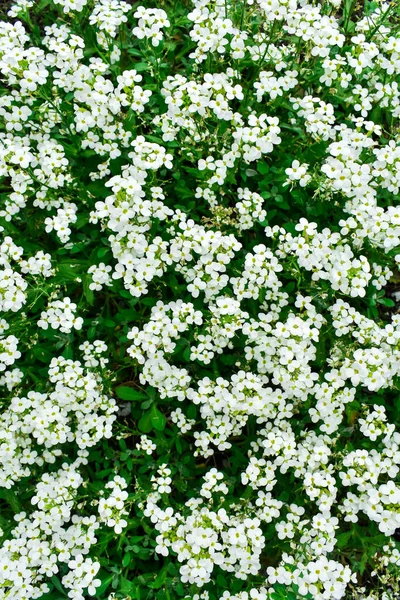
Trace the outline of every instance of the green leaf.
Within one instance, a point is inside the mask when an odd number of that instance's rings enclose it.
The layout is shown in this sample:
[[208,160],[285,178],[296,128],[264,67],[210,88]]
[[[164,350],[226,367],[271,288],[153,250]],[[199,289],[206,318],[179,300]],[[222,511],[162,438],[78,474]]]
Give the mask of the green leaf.
[[155,143],[161,145],[165,144],[164,143],[162,139],[156,136],[152,135],[146,134],[146,140],[147,138],[150,142]]
[[113,579],[113,575],[109,575],[102,581],[101,585],[97,588],[96,589],[96,595],[99,596],[106,590],[111,583],[112,579]]
[[159,431],[163,431],[165,427],[166,423],[166,419],[164,415],[159,411],[155,405],[153,405],[150,412],[151,412],[151,422],[154,428]]
[[38,360],[43,363],[48,364],[50,363],[52,357],[51,354],[47,348],[41,346],[37,346],[32,349],[32,355]]
[[157,589],[161,588],[164,583],[165,583],[167,572],[166,568],[163,568],[159,573],[156,578],[154,582],[149,584],[148,587],[153,589]]
[[68,597],[67,593],[65,589],[62,585],[58,578],[56,576],[52,576],[50,580],[58,591],[64,596],[62,597]]
[[227,581],[225,577],[221,574],[218,574],[216,579],[219,586],[220,586],[223,588],[227,586]]
[[108,252],[109,254],[110,248],[106,247],[102,247],[97,250],[97,257],[100,258],[104,257]]
[[153,428],[153,426],[151,418],[151,411],[147,411],[140,419],[138,423],[138,427],[141,432],[145,433],[149,433]]
[[104,186],[101,182],[91,182],[86,187],[87,191],[91,194],[96,198],[105,198],[110,194],[110,190]]
[[36,6],[34,9],[35,13],[39,13],[43,11],[43,10],[47,8],[51,2],[51,0],[41,0]]
[[188,173],[195,176],[202,177],[202,173],[204,173],[197,168],[184,166],[183,165],[183,169]]
[[11,507],[13,511],[18,512],[22,511],[21,510],[21,506],[19,501],[15,493],[11,490],[9,490],[4,488],[0,490],[0,498],[4,499]]
[[143,62],[141,62],[134,64],[133,67],[137,72],[146,71],[144,70],[149,70],[149,66],[147,63]]
[[297,235],[297,232],[295,228],[295,223],[291,222],[287,222],[283,224],[284,229],[289,232],[293,234],[293,235]]
[[141,392],[139,392],[132,388],[127,386],[121,386],[116,388],[115,392],[118,397],[123,400],[128,401],[138,401],[147,399],[147,395]]
[[393,307],[395,306],[395,302],[391,299],[383,297],[381,298],[377,297],[379,298],[376,298],[376,302],[387,307]]
[[352,536],[352,531],[348,531],[350,532],[345,532],[338,535],[337,538],[337,548],[341,548],[340,549],[345,547]]
[[62,354],[62,357],[66,359],[73,359],[73,350],[71,345],[67,345],[64,350]]
[[261,174],[263,175],[268,173],[270,169],[268,164],[264,162],[259,162],[257,165],[257,171]]
[[93,305],[94,303],[94,294],[92,290],[89,287],[91,280],[88,276],[84,276],[83,281],[83,289],[84,295],[89,305]]
[[151,404],[152,406],[153,400],[151,399],[149,399],[147,400],[141,404],[141,409],[145,410],[149,408],[150,408]]
[[196,419],[197,415],[197,408],[195,404],[190,404],[187,411],[187,415],[189,419]]
[[285,201],[281,195],[277,195],[274,199],[278,204],[280,206],[278,207],[284,210],[288,210],[290,209],[290,205]]
[[295,282],[291,281],[286,285],[284,289],[286,293],[290,293],[289,294],[294,291],[296,286]]
[[93,327],[90,327],[87,332],[87,337],[89,341],[92,340],[96,339],[97,329],[94,325]]
[[238,357],[234,355],[225,354],[227,355],[221,355],[221,360],[222,364],[227,365],[232,365],[236,363],[238,359]]
[[146,393],[149,398],[153,401],[156,399],[157,391],[157,389],[151,386],[148,386],[146,390]]
[[108,328],[113,328],[117,325],[116,324],[113,320],[109,319],[104,319],[103,322],[104,326]]
[[360,563],[360,573],[362,576],[365,570],[369,557],[369,556],[367,552],[364,552],[361,558]]
[[121,578],[120,587],[120,591],[124,594],[130,595],[132,592],[134,588],[134,584],[130,581],[124,577]]
[[74,281],[79,277],[79,268],[77,271],[76,267],[77,265],[66,263],[59,263],[57,266],[57,279],[63,282]]

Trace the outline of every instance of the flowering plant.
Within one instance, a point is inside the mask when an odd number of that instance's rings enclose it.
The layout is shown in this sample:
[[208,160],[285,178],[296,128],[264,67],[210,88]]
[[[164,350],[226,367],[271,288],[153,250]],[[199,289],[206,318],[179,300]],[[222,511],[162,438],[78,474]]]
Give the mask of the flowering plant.
[[400,256],[400,89],[400,15],[397,2],[343,0],[163,0],[157,3],[116,0],[14,0],[0,23],[0,374],[2,417],[0,432],[0,600],[120,599],[265,600],[394,600],[400,594],[400,436],[399,427],[400,355],[399,273]]

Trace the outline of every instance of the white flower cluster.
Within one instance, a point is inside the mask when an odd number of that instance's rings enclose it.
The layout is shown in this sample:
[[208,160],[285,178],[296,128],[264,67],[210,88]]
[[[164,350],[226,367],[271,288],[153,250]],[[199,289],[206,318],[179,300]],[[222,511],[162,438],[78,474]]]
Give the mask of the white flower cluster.
[[130,109],[138,113],[143,113],[145,109],[145,106],[148,102],[152,94],[151,90],[145,90],[140,86],[134,84],[142,81],[142,76],[138,74],[133,68],[132,70],[125,70],[121,75],[117,76],[118,86],[116,90],[117,97],[121,103],[121,106],[129,106]]
[[144,366],[140,378],[141,383],[148,383],[158,388],[161,398],[167,397],[176,397],[183,400],[185,396],[185,391],[190,381],[190,377],[185,369],[179,369],[168,364],[164,357],[165,352],[171,353],[176,345],[173,340],[180,337],[181,333],[187,330],[190,324],[203,322],[200,311],[195,311],[192,303],[185,303],[180,300],[166,305],[159,301],[152,310],[152,316],[149,322],[142,331],[135,327],[127,335],[128,339],[132,339],[133,343],[128,349],[128,354]]
[[186,433],[192,429],[196,422],[195,419],[190,419],[186,417],[182,410],[178,406],[178,408],[172,411],[170,415],[172,422],[176,424],[179,429],[183,434]]
[[89,289],[98,291],[102,289],[104,285],[111,285],[112,281],[110,274],[112,270],[111,266],[102,262],[97,265],[92,265],[88,270],[88,274],[91,274],[92,281],[89,285]]
[[7,15],[13,18],[14,18],[18,17],[20,12],[24,11],[32,7],[34,3],[34,0],[16,0],[12,5],[8,12],[7,11]]
[[375,442],[378,436],[389,431],[387,425],[384,424],[387,420],[386,411],[384,407],[378,405],[374,405],[374,410],[366,415],[366,419],[359,419],[360,428],[360,432],[367,437]]
[[[129,12],[131,10],[131,6],[126,2],[119,0],[99,0],[94,6],[93,10],[89,18],[89,23],[98,27],[100,31],[105,33],[112,38],[116,37],[119,27],[122,23],[126,23],[128,19],[125,13]],[[98,34],[98,40],[101,45],[106,48],[108,47],[107,38],[103,40],[102,36]]]
[[286,180],[285,185],[298,180],[300,187],[305,187],[310,180],[311,180],[311,176],[307,172],[309,165],[304,163],[302,165],[298,160],[294,160],[290,168],[285,169],[285,173],[288,175],[288,179]]
[[[281,308],[287,304],[286,300],[287,296],[279,290],[282,285],[278,278],[277,273],[281,272],[283,268],[272,251],[271,251],[263,244],[257,244],[251,252],[246,253],[243,267],[239,277],[234,277],[230,278],[235,297],[239,300],[252,298],[256,300],[259,296],[262,289],[267,289],[265,299],[270,302],[268,307],[270,311],[274,312],[272,307],[276,305],[275,320],[279,317],[278,307]],[[263,320],[260,316],[259,320]]]
[[[164,141],[170,141],[175,140],[176,136],[180,130],[186,131],[188,135],[194,136],[195,141],[201,140],[209,144],[208,134],[201,134],[196,126],[196,114],[203,117],[214,115],[223,120],[237,122],[243,125],[243,119],[240,113],[234,113],[229,106],[229,101],[240,100],[244,98],[241,85],[233,82],[239,75],[229,67],[225,73],[206,73],[201,81],[189,80],[181,75],[169,76],[164,80],[161,91],[168,106],[167,112],[155,118],[153,123],[162,127]],[[223,157],[224,162],[233,160],[236,156],[236,149],[233,149]],[[227,166],[218,161],[215,168]]]
[[226,494],[229,492],[229,489],[225,482],[223,481],[224,477],[223,473],[219,472],[216,468],[213,468],[204,475],[204,481],[200,489],[199,493],[203,498],[210,499],[212,498],[213,493],[217,493]]
[[[90,217],[92,223],[96,223],[100,220],[105,220],[108,228],[114,232],[109,238],[113,254],[118,263],[112,276],[113,280],[123,278],[124,285],[133,296],[139,296],[147,292],[147,284],[155,277],[163,274],[165,266],[160,256],[167,251],[167,244],[157,235],[150,244],[145,234],[149,231],[153,218],[164,220],[174,212],[162,203],[164,196],[160,188],[151,187],[152,200],[144,199],[145,194],[142,188],[145,174],[134,167],[125,167],[123,176],[115,176],[105,184],[112,189],[113,195],[107,197],[104,202],[96,202],[96,210],[91,213]],[[138,143],[137,148],[145,151],[146,147],[143,143]],[[139,161],[143,160],[143,155],[134,153]],[[159,146],[153,143],[153,149]]]
[[18,261],[23,253],[23,249],[15,244],[10,236],[4,237],[0,246],[0,311],[3,312],[9,311],[16,312],[23,306],[26,300],[25,290],[27,289],[28,285],[25,279],[16,271],[12,267],[10,260]]
[[98,375],[84,370],[79,362],[60,358],[53,358],[49,368],[49,380],[54,390],[44,393],[29,391],[26,396],[17,396],[12,398],[9,408],[2,413],[2,427],[0,453],[1,460],[0,485],[9,488],[18,480],[30,474],[32,465],[42,465],[46,462],[53,463],[62,453],[61,445],[74,441],[78,448],[83,449],[93,446],[102,438],[110,438],[117,408],[114,400],[104,395]]
[[134,14],[135,18],[139,19],[137,27],[132,30],[132,34],[141,40],[145,38],[150,40],[153,47],[157,47],[163,38],[163,28],[170,27],[170,23],[168,20],[166,12],[161,9],[146,8],[142,6],[139,6]]
[[283,564],[277,568],[268,567],[268,582],[272,584],[277,582],[289,585],[295,584],[298,588],[298,593],[302,596],[310,595],[315,600],[324,600],[327,598],[331,598],[335,600],[343,597],[349,582],[357,583],[356,574],[352,574],[349,566],[344,566],[340,563],[322,556],[315,560],[305,564],[300,561],[296,561],[296,563],[287,556],[287,566],[284,558]]
[[125,502],[128,497],[128,493],[126,490],[127,484],[123,477],[115,476],[112,481],[108,482],[104,488],[111,490],[110,495],[106,498],[101,498],[98,505],[99,521],[106,523],[108,527],[113,527],[114,532],[118,534],[122,532],[123,528],[127,526],[127,521],[121,517],[128,515],[128,511],[125,510]]
[[[345,380],[352,377],[352,384],[357,386],[360,380],[355,380],[355,370],[345,353],[339,353],[335,360],[341,362],[341,367],[325,374],[326,383],[317,383],[317,376],[307,364],[315,359],[315,344],[319,338],[319,329],[325,321],[308,299],[299,295],[296,303],[298,314],[289,313],[285,322],[277,321],[278,314],[267,319],[260,313],[258,322],[245,315],[238,324],[248,338],[247,357],[257,357],[259,375],[243,371],[231,376],[231,383],[220,377],[214,381],[207,377],[197,382],[197,389],[190,387],[182,391],[188,399],[198,405],[205,425],[203,432],[194,431],[196,453],[206,457],[212,454],[211,443],[221,450],[230,449],[229,438],[240,434],[249,417],[256,416],[258,425],[263,425],[253,449],[255,453],[262,451],[262,457],[251,454],[247,468],[242,474],[242,483],[258,491],[259,497],[254,507],[260,520],[268,522],[279,514],[282,505],[270,495],[277,483],[276,471],[292,472],[303,481],[306,494],[321,512],[319,520],[300,519],[303,509],[288,520],[277,524],[278,538],[298,538],[297,547],[307,552],[310,560],[299,572],[297,583],[305,590],[313,582],[312,593],[331,593],[337,578],[349,583],[351,572],[342,572],[337,563],[328,561],[325,556],[335,548],[338,519],[330,513],[339,491],[333,473],[332,434],[343,420],[346,405],[354,399],[355,388],[344,387]],[[368,418],[360,421],[360,432],[368,436],[385,435],[382,448],[375,453],[380,475],[390,478],[381,490],[393,489],[391,480],[398,472],[400,461],[397,438],[393,426],[387,425],[384,411],[377,406]],[[141,362],[146,357],[133,348],[154,346],[153,352],[173,353],[175,346],[169,335],[166,317],[155,327],[161,306],[160,302],[153,311],[153,317],[141,332],[135,328],[130,335],[136,341],[129,353]],[[356,497],[351,491],[346,497],[342,510],[346,520],[361,510],[379,524],[379,528],[389,536],[398,526],[397,514],[381,501],[382,510],[371,514],[368,492]],[[312,422],[320,422],[323,434],[303,433],[298,439],[289,421],[304,399],[309,396],[316,398],[309,411]],[[397,336],[397,317],[389,327],[383,330],[373,322],[358,320],[359,327],[352,330],[359,343],[368,343],[372,332],[383,335]],[[224,314],[231,319],[240,304],[220,295],[215,306],[211,301],[208,308],[216,313],[215,326],[224,329]],[[348,470],[352,456],[350,452],[337,470],[343,485],[358,485],[358,479]],[[311,582],[309,572],[323,561],[333,570],[327,579]],[[188,421],[181,410],[174,412],[174,420],[186,434]],[[389,385],[396,367],[376,384],[376,389]],[[188,325],[176,320],[177,329],[174,338],[187,331]],[[340,330],[340,319],[342,302],[334,313],[334,325]],[[163,367],[166,382],[175,367],[165,361]],[[366,480],[379,495],[382,491],[376,489],[370,471],[366,471]],[[163,393],[163,384],[153,377],[151,383]],[[267,386],[271,372],[275,389]],[[396,347],[392,343],[386,346],[391,355]],[[147,373],[147,359],[142,373]],[[359,347],[353,356],[358,357]],[[375,380],[378,370],[374,367]],[[360,465],[353,474],[360,472]],[[389,364],[397,365],[396,359]],[[214,343],[215,333],[210,338]],[[342,596],[345,585],[338,596]]]
[[[56,473],[43,475],[36,488],[32,503],[38,509],[29,515],[24,512],[14,515],[17,525],[12,531],[12,538],[2,544],[2,565],[0,580],[3,598],[10,596],[17,598],[31,597],[37,598],[49,591],[49,586],[43,581],[59,571],[57,561],[68,562],[73,555],[86,554],[95,541],[94,532],[98,524],[93,520],[72,515],[73,501],[77,488],[83,483],[78,468],[87,460],[84,452],[79,458],[69,465],[65,463]],[[72,523],[68,528],[64,527],[72,518]],[[77,594],[76,600],[83,598],[82,594]]]
[[87,3],[87,0],[54,0],[55,4],[60,4],[63,8],[63,12],[67,14],[71,12],[72,11],[76,11],[81,12],[84,7]]
[[50,277],[54,275],[55,271],[52,267],[51,262],[51,255],[42,251],[38,251],[35,255],[26,260],[21,261],[20,264],[21,272],[25,274],[26,273],[33,275],[41,275],[44,277]]
[[232,20],[226,17],[226,13],[224,3],[220,1],[214,2],[195,2],[195,9],[186,16],[195,24],[190,32],[190,37],[197,44],[196,50],[188,56],[199,64],[205,61],[211,53],[216,52],[220,55],[224,55],[228,50],[234,59],[244,58],[245,52],[245,41],[249,38],[247,33],[234,26]]
[[[13,335],[4,336],[1,332],[0,334],[0,371],[1,375],[0,380],[0,386],[6,386],[9,391],[10,391],[22,381],[23,377],[23,372],[18,368],[10,369],[8,368],[16,362],[21,356],[21,353],[18,349],[19,340]],[[0,329],[3,333],[9,326],[4,319],[0,319]]]
[[0,372],[4,372],[9,366],[13,365],[18,358],[20,358],[21,354],[18,350],[18,346],[19,340],[13,335],[4,336],[4,332],[9,329],[9,325],[4,319],[0,319]]
[[92,560],[91,558],[84,558],[83,554],[79,554],[73,558],[75,559],[68,561],[69,573],[62,578],[62,582],[65,587],[71,589],[69,596],[80,600],[84,598],[83,592],[86,588],[88,594],[94,596],[96,593],[96,588],[101,585],[101,579],[94,579],[100,568],[100,563]]
[[[206,477],[201,492],[201,497],[190,499],[185,505],[186,516],[176,512],[169,506],[165,511],[152,501],[156,498],[149,499],[145,507],[144,514],[150,518],[158,532],[156,551],[167,557],[171,550],[177,554],[179,562],[184,563],[180,568],[181,580],[200,587],[209,582],[215,565],[241,579],[247,579],[248,574],[256,574],[260,568],[259,559],[265,540],[260,527],[260,519],[241,516],[229,515],[225,509],[210,509],[204,503],[204,498],[209,498],[211,489],[214,493],[223,494],[227,489],[225,484],[217,482],[222,480],[222,474],[214,470]],[[166,488],[163,483],[160,488]]]
[[157,447],[155,443],[147,436],[146,435],[142,435],[140,436],[140,440],[136,445],[136,449],[144,452],[148,455],[150,455],[155,451]]
[[281,259],[291,255],[295,255],[301,267],[312,272],[312,281],[325,280],[330,282],[330,287],[352,297],[365,296],[367,287],[372,277],[370,264],[365,256],[361,255],[357,258],[349,245],[344,244],[340,234],[331,232],[329,228],[325,228],[320,234],[317,230],[317,224],[308,222],[306,218],[301,218],[295,228],[301,235],[295,236],[277,227],[273,229],[271,233],[279,242],[279,248],[275,253]]
[[[337,137],[335,141],[329,144],[327,151],[328,155],[321,166],[324,179],[320,189],[336,194],[343,194],[348,200],[343,208],[351,216],[338,222],[341,227],[340,233],[342,237],[348,236],[355,248],[362,246],[367,238],[369,243],[381,248],[388,252],[400,244],[400,219],[397,206],[388,206],[386,210],[377,204],[377,192],[379,188],[397,193],[399,188],[397,163],[399,159],[399,145],[393,140],[379,148],[373,148],[378,144],[372,139],[373,134],[380,135],[382,127],[361,117],[354,119],[356,129],[345,126],[335,126],[331,131],[330,137]],[[371,157],[371,163],[361,160],[361,154],[366,148]],[[310,182],[310,176],[306,175],[305,186]],[[297,177],[289,171],[289,180]],[[301,177],[299,185],[303,185]],[[296,169],[301,170],[297,164]]]
[[[339,299],[330,309],[333,317],[333,325],[339,338],[348,333],[360,344],[353,347],[342,360],[338,374],[343,381],[349,379],[354,387],[361,383],[372,392],[392,386],[393,380],[399,373],[399,364],[398,359],[400,348],[400,316],[396,314],[392,316],[391,322],[386,324],[384,328],[362,315],[347,303]],[[362,348],[358,346],[361,344],[370,347]]]
[[78,330],[82,328],[83,318],[75,316],[77,305],[71,301],[67,296],[62,300],[54,300],[50,302],[46,310],[41,312],[41,316],[37,323],[38,327],[44,329],[48,329],[49,326],[54,329],[60,329],[61,332],[66,333],[70,333],[74,329]]
[[[87,451],[80,451],[77,459],[71,464],[64,463],[58,471],[52,474],[44,474],[38,483],[31,503],[38,508],[28,516],[25,512],[14,515],[18,525],[11,531],[12,537],[2,545],[2,567],[0,575],[1,597],[26,598],[38,598],[49,591],[49,586],[44,581],[59,572],[59,563],[67,565],[69,570],[62,578],[62,584],[69,590],[68,595],[72,600],[83,600],[87,593],[93,597],[102,580],[96,578],[101,564],[85,556],[96,542],[95,532],[105,520],[116,530],[124,526],[125,521],[120,519],[127,494],[120,490],[127,485],[124,479],[117,476],[104,487],[113,491],[107,501],[100,500],[101,514],[98,521],[95,515],[83,517],[73,512],[77,491],[83,481],[78,469],[87,462]],[[107,502],[115,519],[109,517],[110,509],[104,507]]]
[[158,494],[169,494],[172,490],[171,485],[172,481],[171,476],[171,468],[170,470],[164,462],[157,470],[157,476],[153,475],[151,478],[152,486],[153,490]]
[[103,369],[108,364],[109,360],[105,357],[100,355],[106,353],[108,349],[106,344],[101,340],[96,340],[92,343],[86,341],[78,347],[83,354],[84,366],[87,368],[94,368],[99,367]]
[[[115,401],[104,394],[101,378],[96,373],[84,370],[79,362],[60,358],[52,359],[49,369],[49,390],[44,393],[29,391],[26,396],[15,396],[2,415],[2,431],[0,442],[1,467],[0,486],[10,489],[21,477],[29,476],[34,467],[54,462],[63,455],[63,445],[75,443],[77,457],[75,461],[64,462],[57,471],[43,474],[37,483],[31,502],[36,509],[30,514],[23,512],[15,515],[16,525],[1,549],[0,597],[37,598],[49,591],[46,580],[59,572],[59,563],[65,563],[69,570],[62,578],[62,584],[69,590],[69,597],[75,600],[83,600],[86,593],[94,596],[101,581],[96,577],[100,564],[85,556],[96,542],[95,532],[103,522],[120,532],[126,523],[123,518],[126,482],[119,476],[105,486],[112,490],[108,500],[100,499],[99,516],[83,516],[73,513],[78,489],[84,482],[78,468],[87,463],[88,449],[104,437],[109,439],[117,407]],[[102,352],[106,350],[105,343],[98,341],[91,346]],[[5,321],[1,320],[2,331],[8,329]],[[85,346],[85,359],[89,349]]]
[[188,284],[187,289],[194,298],[198,297],[203,292],[207,300],[217,296],[226,285],[229,279],[226,266],[234,258],[235,254],[241,247],[240,242],[231,234],[225,235],[219,231],[214,231],[199,225],[185,215],[177,213],[176,220],[175,236],[170,245],[170,256],[169,261],[173,260],[177,272],[183,275],[184,279]]
[[7,370],[2,372],[2,376],[0,378],[0,386],[5,386],[10,391],[15,387],[20,384],[24,377],[24,373],[18,368],[13,368],[15,369]]
[[147,142],[143,136],[139,136],[131,142],[131,146],[134,148],[134,152],[129,153],[128,157],[132,159],[133,165],[142,171],[153,170],[157,170],[164,166],[170,170],[172,167],[172,155],[166,152],[165,148],[156,143]]
[[400,518],[398,509],[400,488],[391,480],[384,484],[379,485],[379,477],[383,474],[388,474],[391,478],[395,478],[399,472],[400,456],[400,435],[392,430],[387,433],[382,441],[384,449],[381,453],[375,451],[357,450],[349,453],[345,458],[343,463],[347,470],[339,473],[343,486],[355,486],[358,493],[348,492],[340,508],[346,521],[357,522],[359,518],[357,514],[361,511],[367,515],[370,520],[377,523],[380,531],[390,537],[400,525]]
[[62,207],[57,209],[57,214],[53,217],[49,217],[45,219],[45,231],[49,233],[54,230],[62,243],[66,243],[70,238],[71,233],[70,224],[77,221],[76,213],[78,209],[75,203],[63,202]]
[[264,200],[261,195],[256,192],[252,192],[247,188],[243,189],[239,188],[237,189],[239,201],[235,205],[238,216],[236,228],[240,231],[248,230],[253,227],[256,221],[264,221],[268,213],[263,209]]
[[304,118],[306,132],[311,134],[312,138],[318,139],[328,140],[335,137],[335,132],[332,126],[335,121],[334,108],[331,103],[326,103],[318,97],[314,97],[307,95],[302,98],[292,97],[290,99],[293,109],[297,111],[298,116]]
[[205,364],[209,364],[216,353],[222,354],[225,348],[233,348],[232,341],[237,331],[241,329],[245,320],[249,317],[248,313],[241,310],[240,303],[236,300],[228,296],[219,296],[215,302],[210,302],[209,307],[212,317],[201,334],[195,335],[195,339],[199,342],[196,346],[191,346],[191,360],[199,360]]
[[[48,64],[43,50],[35,46],[25,49],[25,44],[29,39],[21,22],[17,20],[14,25],[2,21],[0,31],[0,68],[5,77],[8,85],[19,85],[19,96],[24,103],[30,103],[29,99],[25,97],[36,91],[38,87],[46,82],[48,74],[47,68]],[[30,165],[34,166],[36,162],[33,155],[30,151],[30,147],[26,138],[20,138],[6,137],[2,132],[0,144],[2,165],[4,159],[3,150],[10,150],[8,157],[12,164],[24,168]]]
[[[316,56],[325,57],[329,56],[331,48],[336,46],[340,48],[344,45],[346,38],[339,30],[339,26],[336,18],[325,15],[321,15],[321,10],[320,6],[314,6],[306,3],[302,6],[298,8],[297,3],[293,2],[293,9],[291,5],[286,15],[280,14],[280,18],[285,17],[285,23],[283,27],[290,35],[294,35],[301,38],[311,46],[311,55]],[[276,3],[285,6],[287,3],[281,0]],[[267,2],[263,2],[263,6],[267,6]],[[267,18],[270,13],[267,10],[266,14]]]
[[280,96],[283,96],[283,92],[288,91],[293,88],[298,84],[298,80],[296,77],[299,73],[295,71],[286,71],[284,76],[275,77],[273,71],[260,71],[259,80],[254,83],[254,87],[256,91],[257,102],[261,102],[265,94],[268,94],[272,101],[273,100]]
[[231,436],[240,435],[250,416],[255,415],[261,421],[276,413],[275,404],[279,402],[279,392],[275,393],[271,388],[264,388],[263,384],[268,383],[268,378],[240,371],[231,377],[231,381],[227,381],[220,377],[214,382],[208,378],[198,381],[198,392],[190,387],[187,392],[187,397],[196,404],[200,404],[200,412],[206,423],[206,429],[200,433],[194,432],[196,450],[195,455],[200,454],[207,456],[213,454],[213,450],[208,447],[211,442],[220,450],[227,450],[232,444],[228,440]]

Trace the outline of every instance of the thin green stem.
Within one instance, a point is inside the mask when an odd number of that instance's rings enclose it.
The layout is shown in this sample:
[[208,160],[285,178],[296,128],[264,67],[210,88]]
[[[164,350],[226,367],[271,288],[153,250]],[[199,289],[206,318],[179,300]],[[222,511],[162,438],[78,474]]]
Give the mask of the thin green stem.
[[244,20],[244,16],[246,11],[247,5],[247,0],[245,0],[244,3],[242,10],[241,17],[241,19],[239,29],[242,29]]

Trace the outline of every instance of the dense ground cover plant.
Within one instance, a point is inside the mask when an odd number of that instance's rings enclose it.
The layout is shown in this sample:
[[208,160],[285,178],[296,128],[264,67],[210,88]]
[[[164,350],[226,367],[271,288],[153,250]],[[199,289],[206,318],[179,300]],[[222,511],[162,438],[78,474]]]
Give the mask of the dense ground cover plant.
[[190,0],[134,3],[120,0],[18,0],[6,8],[0,26],[0,231],[0,374],[2,418],[0,430],[0,598],[12,600],[110,599],[275,600],[316,599],[392,600],[399,598],[400,458],[400,318],[396,293],[400,280],[400,89],[400,11],[398,3],[343,0]]

